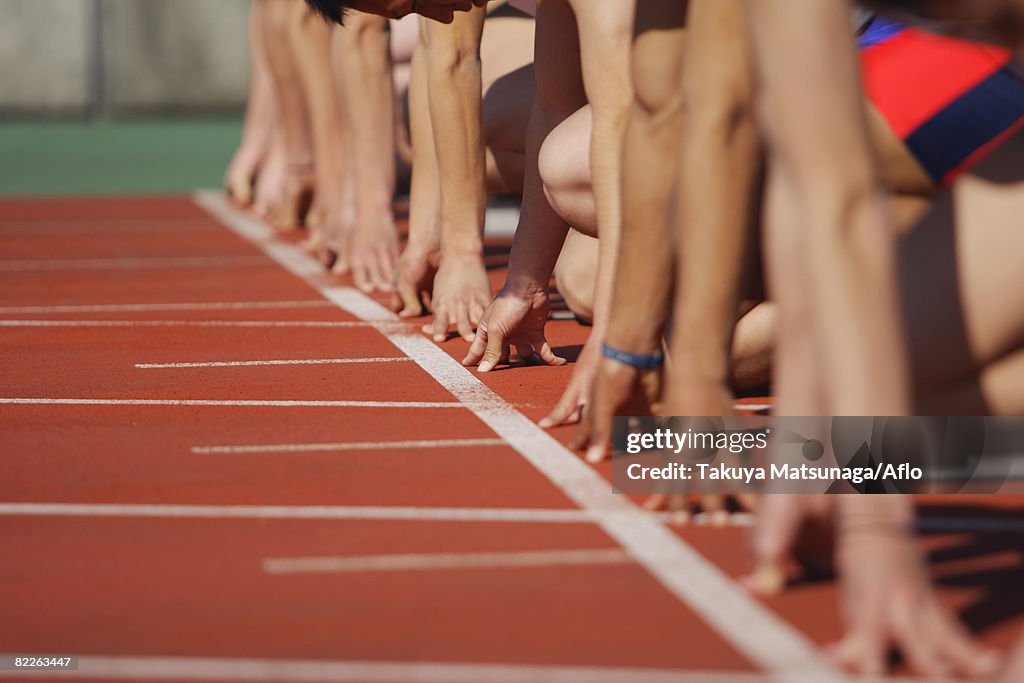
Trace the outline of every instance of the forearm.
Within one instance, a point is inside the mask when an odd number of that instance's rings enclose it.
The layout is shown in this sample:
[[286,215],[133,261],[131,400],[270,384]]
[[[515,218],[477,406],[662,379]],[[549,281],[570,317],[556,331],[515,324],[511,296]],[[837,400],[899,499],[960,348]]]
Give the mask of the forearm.
[[345,143],[343,114],[331,68],[331,41],[333,28],[296,3],[289,29],[289,36],[299,81],[307,108],[311,139],[316,155],[316,170],[318,185],[335,191],[342,184],[345,174],[343,147]]
[[410,194],[409,247],[422,253],[432,253],[439,250],[441,241],[440,204],[440,188],[428,95],[429,81],[427,48],[421,34],[412,56],[409,102],[410,129],[413,152],[412,174]]
[[596,209],[599,244],[599,257],[594,306],[594,333],[600,340],[606,333],[613,295],[623,219],[622,207],[623,157],[626,130],[633,98],[631,67],[631,47],[635,9],[635,0],[624,0],[614,3],[596,3],[591,0],[570,0],[576,14],[579,34],[583,83],[593,114],[592,135],[590,145],[591,180]]
[[277,111],[280,118],[281,133],[288,163],[294,166],[310,165],[313,161],[313,150],[302,88],[298,79],[298,71],[289,38],[289,21],[293,5],[289,0],[267,0],[264,12],[264,32],[268,64],[276,97]]
[[752,107],[752,84],[749,77],[740,4],[735,0],[695,0],[691,14],[692,36],[684,70],[683,90],[687,108],[680,158],[674,231],[678,268],[673,341],[673,361],[677,375],[722,384],[728,384],[733,332],[760,206],[761,168],[760,144]]
[[264,0],[258,0],[252,3],[249,26],[250,48],[250,83],[243,135],[243,144],[269,145],[269,134],[273,129],[276,105],[274,99],[273,83],[266,55],[266,42],[264,38],[265,6]]
[[359,14],[359,19],[345,28],[343,60],[345,102],[352,126],[353,167],[358,186],[357,200],[359,212],[391,211],[395,181],[394,102],[387,21],[379,17]]
[[481,111],[482,95],[480,48],[485,12],[482,7],[457,16],[451,25],[427,22],[429,66],[429,100],[431,120],[445,123],[433,127],[434,141],[441,195],[441,252],[482,256],[484,220],[486,205],[486,173]]
[[535,100],[527,129],[523,198],[519,221],[512,244],[506,288],[518,292],[535,293],[539,291],[546,292],[569,227],[552,208],[545,194],[538,163],[540,149],[545,139],[566,117],[547,108]]
[[[860,86],[857,57],[849,25],[848,4],[837,0],[781,0],[746,0],[760,77],[763,124],[773,156],[772,166],[783,186],[789,188],[800,211],[797,228],[809,250],[805,262],[815,333],[819,336],[825,383],[833,403],[825,408],[834,414],[885,415],[905,414],[909,409],[909,383],[896,276],[895,234],[873,155]],[[798,31],[789,19],[795,12],[803,18]]]

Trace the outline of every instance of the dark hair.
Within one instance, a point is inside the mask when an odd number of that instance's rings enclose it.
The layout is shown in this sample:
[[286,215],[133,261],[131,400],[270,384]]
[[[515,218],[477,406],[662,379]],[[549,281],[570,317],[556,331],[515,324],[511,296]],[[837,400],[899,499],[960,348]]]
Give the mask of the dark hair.
[[328,21],[338,24],[343,23],[344,14],[347,8],[347,3],[343,0],[306,0],[311,9]]

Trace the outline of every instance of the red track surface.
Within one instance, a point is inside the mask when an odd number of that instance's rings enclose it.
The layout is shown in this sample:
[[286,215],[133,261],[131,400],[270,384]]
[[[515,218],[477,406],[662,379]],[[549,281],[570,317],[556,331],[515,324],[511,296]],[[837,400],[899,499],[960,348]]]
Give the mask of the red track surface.
[[[265,558],[616,549],[619,545],[591,522],[200,518],[29,514],[0,514],[0,652],[62,652],[99,656],[463,663],[755,672],[761,669],[738,650],[732,633],[716,631],[638,563],[622,562],[551,566],[280,574],[265,572]],[[193,447],[496,438],[487,425],[465,408],[186,406],[0,404],[0,502],[108,504],[574,509],[573,501],[507,445],[306,452],[195,453]],[[71,321],[279,321],[356,322],[352,315],[324,301],[315,287],[291,274],[186,198],[155,199],[3,201],[0,207],[0,320]],[[136,364],[297,359],[392,358],[403,354],[380,333],[368,327],[0,326],[0,398],[453,402],[453,396],[415,362],[141,369]],[[970,625],[991,643],[1008,644],[1018,631],[1024,598],[1019,589],[1021,546],[1020,533],[933,535],[926,539],[943,596],[961,609]],[[835,586],[829,581],[797,586],[766,608],[819,644],[839,636]],[[555,402],[572,369],[524,367],[487,374],[484,383],[535,421]],[[731,577],[747,569],[743,530],[690,527],[677,535]],[[992,517],[1021,512],[1019,497],[926,500],[926,513],[947,517]],[[294,301],[294,306],[243,309],[47,311],[44,307]],[[551,322],[552,344],[573,355],[587,332],[574,322]],[[443,348],[458,359],[466,346],[456,339]],[[543,679],[543,672],[509,669],[526,680]],[[201,258],[203,265],[148,260]],[[573,430],[561,427],[554,436],[566,442]]]

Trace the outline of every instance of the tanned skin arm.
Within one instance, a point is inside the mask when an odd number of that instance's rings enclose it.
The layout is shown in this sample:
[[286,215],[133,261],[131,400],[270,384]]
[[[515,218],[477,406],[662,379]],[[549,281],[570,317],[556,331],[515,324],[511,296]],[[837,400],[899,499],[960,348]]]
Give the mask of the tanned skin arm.
[[678,266],[667,411],[674,415],[730,415],[733,409],[729,388],[731,343],[760,205],[761,154],[752,101],[753,92],[742,0],[692,0],[690,19],[691,32],[684,69],[683,94],[687,112],[677,185],[677,207],[674,226]]
[[780,390],[780,410],[783,414],[902,415],[910,411],[910,387],[904,335],[899,307],[895,260],[895,230],[872,150],[865,107],[860,88],[858,60],[849,20],[850,5],[842,0],[746,0],[757,72],[762,128],[771,149],[773,178],[796,207],[792,229],[798,230],[805,252],[789,275],[802,277],[813,319],[809,332],[815,336],[820,366],[817,370],[825,405],[819,405],[814,396],[784,396]]
[[539,153],[544,140],[557,125],[586,103],[579,63],[579,52],[576,23],[571,9],[565,0],[542,0],[538,6],[535,55],[535,66],[537,89],[527,133],[523,199],[520,220],[513,242],[507,281],[483,316],[473,343],[463,363],[472,366],[479,365],[479,372],[491,371],[498,363],[508,361],[510,346],[515,346],[520,356],[529,359],[538,357],[547,364],[560,365],[566,361],[553,353],[544,335],[544,329],[548,316],[548,288],[551,276],[569,227],[552,208],[545,195],[538,165]]
[[441,254],[440,267],[434,282],[433,301],[434,323],[425,329],[438,342],[446,340],[450,328],[455,328],[463,339],[472,343],[475,329],[491,297],[490,285],[483,262],[483,231],[487,198],[485,154],[482,126],[482,90],[480,50],[486,10],[480,7],[456,15],[450,25],[429,21],[425,23],[426,30],[430,112],[440,185],[441,211]]

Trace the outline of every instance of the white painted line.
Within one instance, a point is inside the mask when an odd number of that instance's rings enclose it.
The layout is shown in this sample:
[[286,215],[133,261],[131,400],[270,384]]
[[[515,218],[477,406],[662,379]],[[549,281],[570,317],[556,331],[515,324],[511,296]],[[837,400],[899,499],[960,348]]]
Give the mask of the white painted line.
[[0,307],[0,314],[56,314],[79,313],[132,312],[239,310],[267,310],[320,308],[331,306],[330,302],[319,300],[301,301],[226,302],[164,303],[132,304],[59,305],[53,306],[16,306]]
[[631,556],[620,548],[590,549],[478,553],[406,554],[356,556],[269,558],[262,560],[263,571],[270,574],[346,573],[354,572],[411,571],[556,567],[565,566],[612,565],[633,564]]
[[771,410],[774,408],[774,404],[750,404],[736,403],[734,406],[734,410],[740,411],[742,410],[756,412]]
[[265,453],[297,453],[378,450],[409,450],[507,446],[501,439],[493,438],[472,439],[422,440],[371,442],[354,442],[254,445],[195,447],[191,449],[194,454],[242,454]]
[[439,402],[394,401],[300,400],[218,400],[196,399],[118,399],[96,398],[27,398],[0,398],[0,405],[28,405],[107,406],[177,406],[200,407],[300,407],[413,409],[446,409],[469,408],[466,404],[453,401]]
[[[232,321],[210,320],[0,320],[0,328],[88,328],[92,327],[127,328],[189,327],[202,328],[353,328],[378,327],[382,324],[362,321]],[[401,323],[399,324],[408,328],[409,324]]]
[[183,257],[146,257],[34,260],[0,260],[0,272],[23,272],[79,270],[123,270],[230,267],[243,266],[270,266],[266,256],[255,256]]
[[474,522],[537,523],[591,523],[593,517],[583,510],[567,509],[468,508],[426,507],[346,506],[294,506],[140,504],[72,503],[0,503],[0,516],[17,517],[74,517],[175,519],[180,518],[221,519],[350,520],[402,521],[413,522]]
[[223,361],[207,362],[167,363],[134,364],[137,369],[172,369],[205,368],[250,367],[269,366],[327,365],[338,364],[364,364],[398,362],[407,362],[412,360],[406,357],[377,357],[374,358],[307,359],[281,360]]
[[[143,681],[223,681],[265,683],[275,682],[288,683],[624,683],[765,683],[771,679],[760,673],[724,671],[694,671],[678,669],[628,668],[586,666],[555,666],[520,664],[488,664],[445,662],[401,662],[180,657],[87,656],[79,656],[77,671],[0,671],[0,678],[65,678]],[[870,679],[857,679],[869,683]]]
[[[422,336],[381,329],[385,336],[460,400],[474,405],[471,411],[532,464],[580,508],[592,514],[601,528],[621,545],[673,595],[689,607],[754,664],[773,673],[773,681],[847,682],[849,678],[831,664],[806,636],[751,597],[730,578],[652,516],[633,505],[626,497],[613,494],[610,485],[592,468],[504,400],[432,342]],[[197,194],[196,201],[232,230],[263,248],[272,238],[270,228],[232,207],[221,194],[205,192]],[[395,320],[389,310],[354,289],[342,287],[319,287],[321,294],[355,316],[367,320]],[[279,264],[297,275],[305,270],[312,258],[293,246]]]

